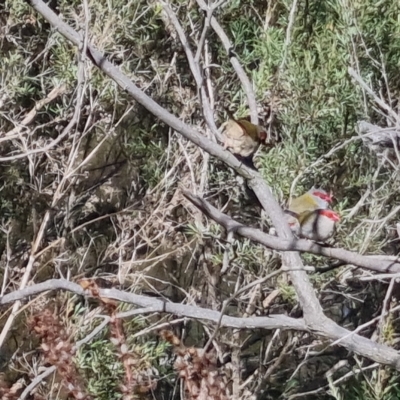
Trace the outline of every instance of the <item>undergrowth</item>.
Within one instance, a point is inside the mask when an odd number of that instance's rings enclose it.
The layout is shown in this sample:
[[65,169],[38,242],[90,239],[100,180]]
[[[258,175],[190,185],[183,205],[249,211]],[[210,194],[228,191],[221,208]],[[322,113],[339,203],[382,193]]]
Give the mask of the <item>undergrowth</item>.
[[[249,194],[244,183],[233,171],[184,140],[136,103],[86,60],[82,85],[85,94],[76,128],[60,143],[49,151],[2,162],[0,250],[4,253],[1,276],[11,288],[17,289],[33,240],[47,211],[51,212],[41,249],[48,248],[36,261],[34,279],[99,277],[130,291],[211,308],[231,296],[234,290],[276,270],[280,265],[278,254],[242,239],[233,241],[229,253],[231,268],[221,282],[210,284],[229,247],[221,227],[206,219],[185,201],[179,189],[202,187],[202,194],[216,207],[240,221],[267,231],[271,227]],[[391,161],[370,151],[357,136],[357,122],[362,119],[384,127],[393,124],[349,76],[348,67],[354,68],[377,95],[397,111],[399,88],[398,71],[400,26],[398,20],[400,5],[392,1],[305,0],[298,3],[293,22],[290,18],[293,1],[262,2],[249,0],[228,2],[214,13],[232,42],[232,50],[253,82],[263,124],[281,139],[272,150],[260,149],[254,162],[282,205],[315,185],[334,192],[336,209],[343,217],[333,242],[336,246],[368,254],[398,254],[397,213],[399,194],[398,160]],[[36,104],[56,86],[65,84],[65,92],[41,108],[22,136],[0,142],[1,153],[9,156],[49,143],[67,126],[74,111],[78,69],[76,49],[23,1],[17,0],[0,5],[1,22],[0,97],[0,129],[3,136],[17,126]],[[181,44],[158,2],[112,0],[89,2],[89,40],[153,99],[201,132],[206,132],[199,96]],[[299,372],[304,347],[317,348],[304,333],[293,333],[292,359],[284,362],[265,383],[255,374],[246,387],[244,399],[263,382],[266,391],[284,399],[310,390],[309,398],[362,399],[398,399],[397,373],[384,367],[368,368],[368,362],[350,354],[332,354]],[[314,273],[311,277],[325,312],[337,322],[351,329],[380,314],[387,284],[347,281],[342,277],[363,275],[347,267],[325,274]],[[231,111],[237,118],[248,115],[245,93],[216,34],[210,29],[207,44],[209,69],[216,123],[220,125]],[[124,371],[105,332],[81,348],[75,360],[93,397],[114,399]],[[152,316],[142,326],[126,323],[128,344],[159,382],[159,392],[151,393],[157,398],[180,398],[168,345],[153,331],[131,341],[129,336],[160,320]],[[294,290],[284,276],[265,281],[257,294],[247,292],[230,311],[242,316],[252,295],[257,298],[254,316],[283,311],[292,316],[301,316]],[[241,337],[241,349],[249,362],[242,375],[249,376],[276,360],[289,334],[273,340],[272,335],[249,331]],[[200,38],[205,16],[194,3],[176,2],[172,3],[193,49]],[[57,1],[57,13],[74,28],[83,32],[85,17],[82,1]],[[193,323],[186,338],[186,321],[176,325],[176,335],[204,345],[211,334],[209,326]],[[394,319],[389,319],[380,340],[396,347],[397,327]],[[345,366],[334,373],[334,379],[348,373],[348,377],[328,386],[323,374],[345,358]],[[12,368],[28,373],[23,354],[18,354],[3,370]],[[304,255],[304,262],[317,268],[327,266],[326,258]],[[231,337],[222,334],[215,339],[230,353]],[[280,292],[265,309],[262,302],[278,288]],[[54,300],[62,308],[71,297],[59,294]],[[271,342],[271,358],[258,359]],[[91,302],[84,307],[93,312],[97,309]],[[76,327],[84,321],[84,317],[76,316]],[[88,333],[89,325],[78,336]]]

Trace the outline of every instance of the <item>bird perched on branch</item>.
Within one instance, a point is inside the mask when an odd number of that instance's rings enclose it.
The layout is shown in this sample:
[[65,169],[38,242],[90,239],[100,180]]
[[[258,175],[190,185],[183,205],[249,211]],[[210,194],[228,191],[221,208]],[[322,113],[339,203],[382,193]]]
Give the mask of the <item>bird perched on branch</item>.
[[266,131],[259,126],[255,125],[244,119],[236,120],[230,119],[221,126],[224,139],[224,148],[227,148],[245,164],[253,168],[255,167],[252,161],[254,155],[260,145],[266,143],[267,135]]
[[292,200],[289,205],[288,209],[285,210],[286,219],[293,233],[301,237],[302,229],[302,222],[306,224],[307,227],[308,218],[312,218],[313,214],[316,210],[324,210],[328,208],[329,204],[332,200],[332,194],[327,193],[325,190],[313,187],[306,193]]
[[335,212],[331,210],[325,209],[318,209],[313,211],[306,211],[300,214],[298,217],[299,226],[297,234],[300,237],[306,238],[314,241],[323,242],[330,238],[333,234],[335,230],[335,225],[340,219],[339,215]]

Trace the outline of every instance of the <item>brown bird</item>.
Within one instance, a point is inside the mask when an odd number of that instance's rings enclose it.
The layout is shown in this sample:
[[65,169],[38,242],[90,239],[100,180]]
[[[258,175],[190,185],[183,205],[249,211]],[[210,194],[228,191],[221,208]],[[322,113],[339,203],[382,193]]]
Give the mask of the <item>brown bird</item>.
[[259,126],[255,125],[244,119],[236,120],[230,119],[222,125],[222,133],[224,137],[224,149],[228,148],[231,152],[250,166],[255,167],[252,163],[252,159],[260,144],[265,144],[267,137],[267,133]]
[[298,216],[299,228],[297,233],[299,237],[307,238],[314,241],[323,242],[332,236],[335,230],[335,225],[340,219],[339,215],[335,212],[331,210],[325,209],[319,209],[312,211],[307,211],[302,213]]

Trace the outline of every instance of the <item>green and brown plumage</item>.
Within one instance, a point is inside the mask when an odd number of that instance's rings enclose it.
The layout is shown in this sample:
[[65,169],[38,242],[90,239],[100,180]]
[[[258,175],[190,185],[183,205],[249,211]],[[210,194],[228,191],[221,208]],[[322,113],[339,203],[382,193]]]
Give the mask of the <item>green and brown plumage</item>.
[[332,200],[332,195],[326,192],[325,190],[314,187],[301,196],[293,199],[288,206],[288,210],[293,213],[299,214],[308,211],[312,211],[318,209],[324,209],[328,208],[329,204]]
[[253,156],[257,150],[260,144],[265,143],[268,134],[259,126],[255,125],[244,119],[236,120],[230,119],[222,125],[222,131],[224,138],[224,148],[227,148],[234,154],[244,158],[249,158]]
[[326,192],[325,190],[313,187],[309,191],[302,195],[294,199],[290,202],[288,207],[285,211],[286,219],[293,233],[300,236],[301,232],[301,224],[303,220],[305,220],[307,215],[309,216],[316,210],[322,210],[328,208],[329,204],[332,200],[332,195]]

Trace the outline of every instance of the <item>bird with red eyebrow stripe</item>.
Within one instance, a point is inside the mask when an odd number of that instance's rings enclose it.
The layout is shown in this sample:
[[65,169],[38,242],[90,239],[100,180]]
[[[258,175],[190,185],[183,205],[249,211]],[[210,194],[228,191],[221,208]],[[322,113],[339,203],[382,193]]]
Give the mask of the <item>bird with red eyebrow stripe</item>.
[[323,242],[330,238],[333,234],[335,230],[335,226],[338,221],[340,221],[340,216],[335,212],[331,210],[325,209],[319,209],[312,211],[308,211],[301,213],[298,217],[299,227],[297,233],[299,237],[306,238],[314,241]]
[[309,191],[302,195],[292,200],[289,204],[288,209],[285,209],[286,219],[293,233],[298,235],[300,230],[300,224],[298,219],[300,214],[314,211],[318,209],[328,209],[329,204],[332,200],[332,194],[327,193],[325,190],[318,188],[313,187]]
[[329,204],[332,200],[332,194],[327,193],[325,190],[313,187],[309,191],[302,195],[292,200],[289,205],[288,210],[291,213],[300,214],[306,211],[313,211],[317,209],[328,209]]

